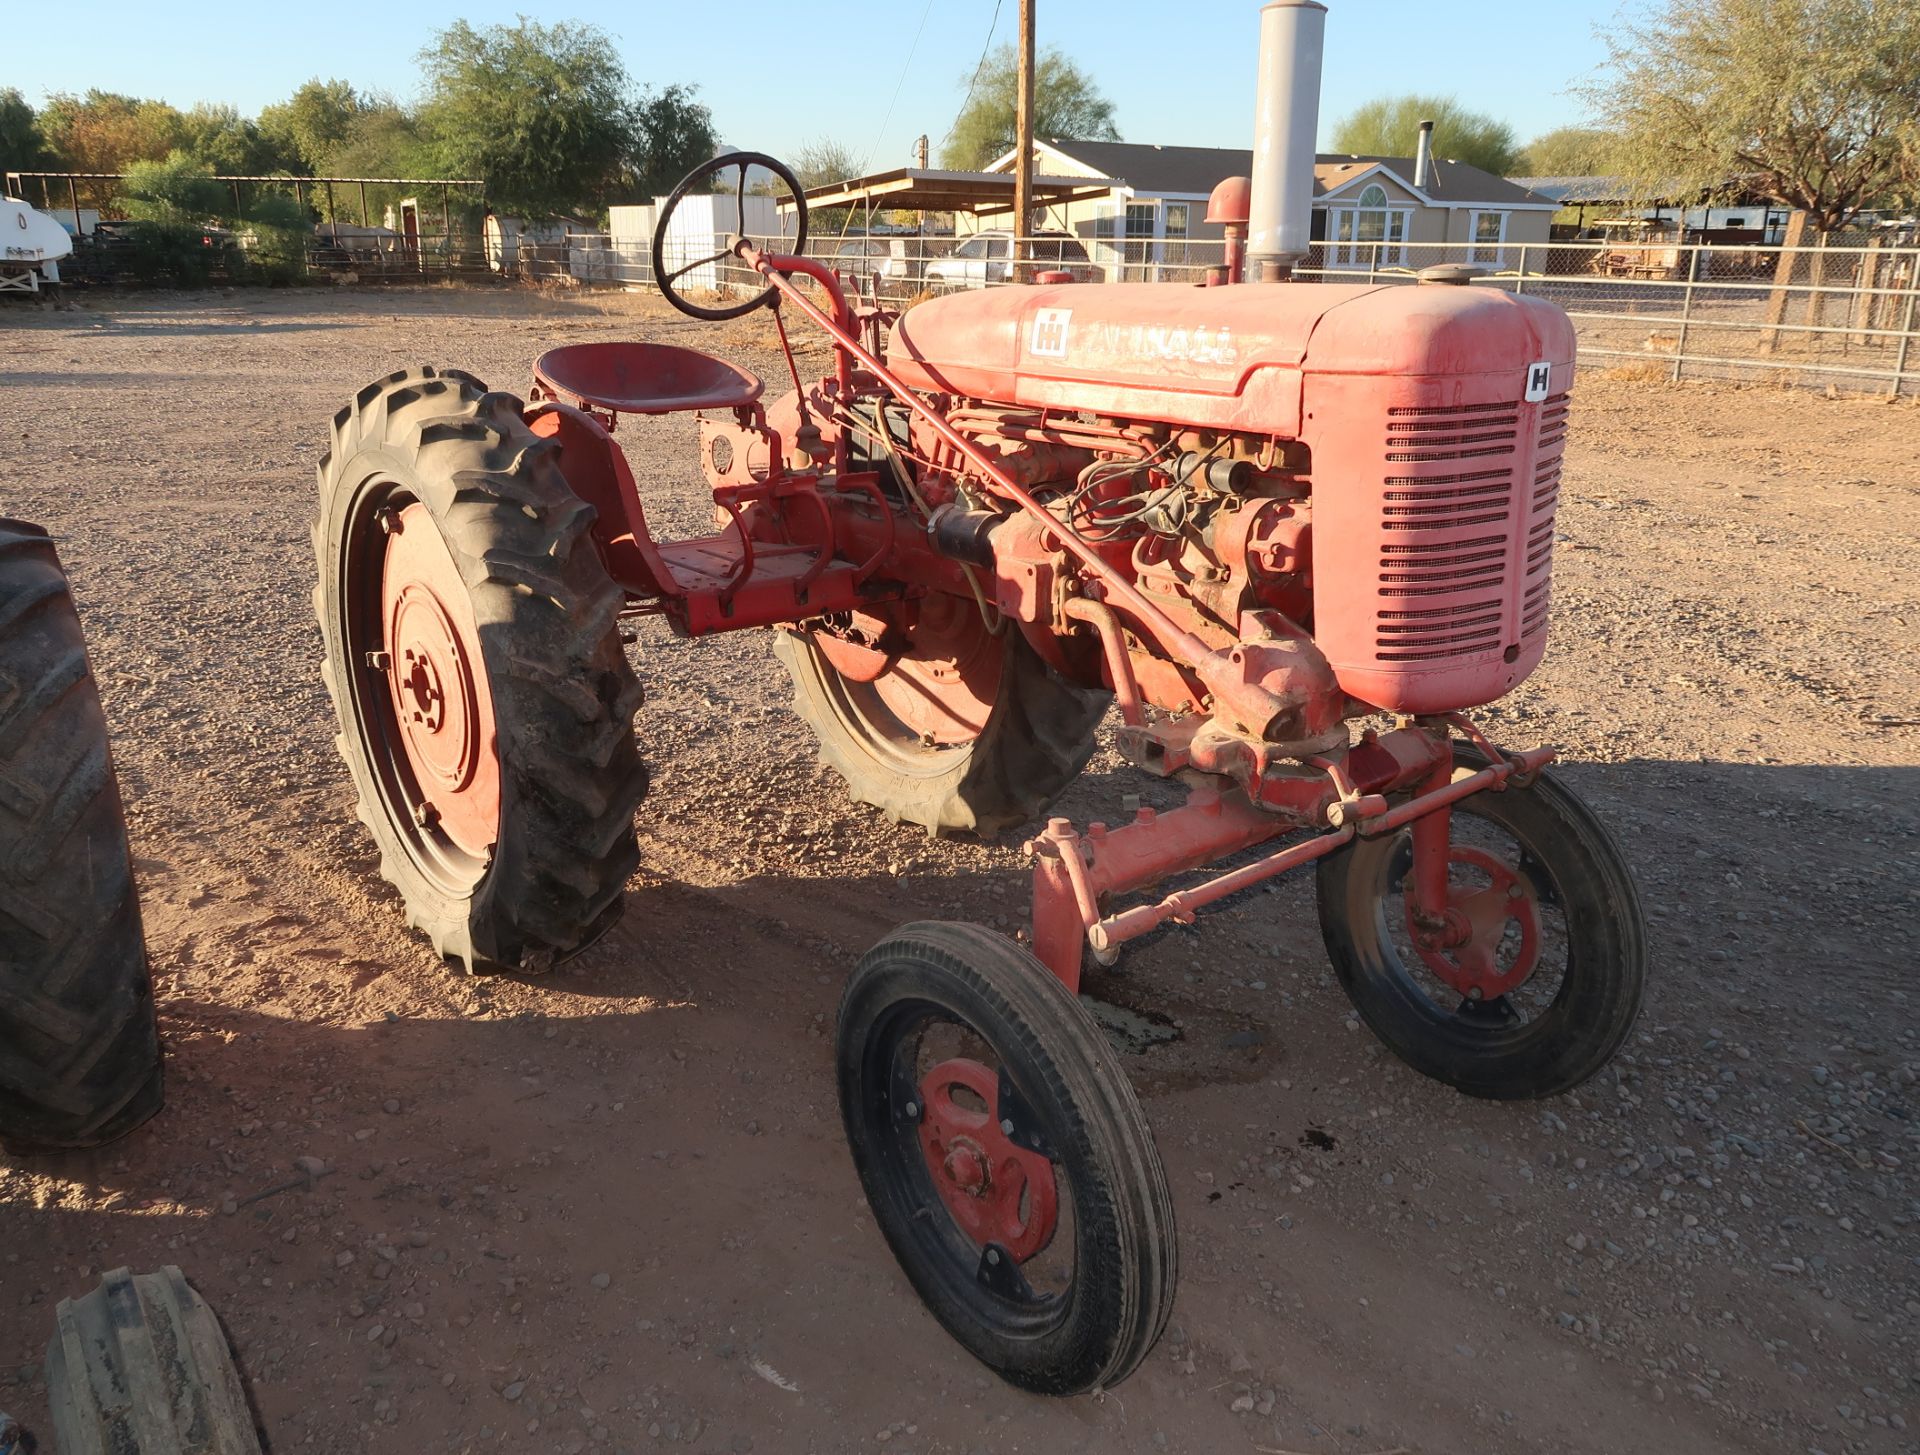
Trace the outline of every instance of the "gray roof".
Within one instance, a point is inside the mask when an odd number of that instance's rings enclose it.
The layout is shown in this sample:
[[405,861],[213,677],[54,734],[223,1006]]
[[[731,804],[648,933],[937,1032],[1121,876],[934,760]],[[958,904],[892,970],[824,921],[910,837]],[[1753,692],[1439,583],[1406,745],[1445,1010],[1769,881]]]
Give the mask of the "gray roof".
[[[1047,145],[1107,176],[1124,181],[1139,191],[1156,194],[1181,193],[1204,195],[1225,178],[1251,173],[1252,150],[1049,138]],[[1554,200],[1468,164],[1434,158],[1429,184],[1421,190],[1435,202],[1487,202],[1507,205],[1534,204]],[[1323,153],[1316,156],[1316,197],[1342,185],[1341,169],[1352,168],[1354,175],[1371,164],[1384,164],[1411,185],[1415,163],[1411,157]]]
[[1739,177],[1732,178],[1724,189],[1707,188],[1672,177],[1644,183],[1623,175],[1521,177],[1508,180],[1562,206],[1602,204],[1696,204],[1717,190],[1734,206],[1764,206],[1767,200],[1739,185]]

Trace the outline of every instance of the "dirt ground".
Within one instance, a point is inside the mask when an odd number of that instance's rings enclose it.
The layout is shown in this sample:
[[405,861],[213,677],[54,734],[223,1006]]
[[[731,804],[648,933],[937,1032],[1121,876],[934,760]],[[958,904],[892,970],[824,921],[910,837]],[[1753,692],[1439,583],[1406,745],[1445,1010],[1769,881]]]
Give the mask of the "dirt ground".
[[[1180,1033],[1127,1056],[1170,1169],[1183,1273],[1171,1329],[1136,1378],[1100,1397],[1048,1402],[1002,1387],[951,1343],[914,1298],[868,1217],[837,1123],[828,1034],[842,978],[862,950],[903,920],[966,917],[1013,930],[1026,904],[1019,846],[937,842],[850,805],[818,764],[763,635],[680,642],[647,624],[632,651],[649,696],[639,723],[654,782],[620,928],[546,980],[461,980],[432,960],[380,878],[333,748],[310,605],[312,477],[331,413],[362,383],[408,363],[455,365],[518,391],[544,345],[606,336],[673,337],[781,377],[762,322],[697,326],[641,299],[431,290],[88,299],[78,311],[0,310],[0,509],[51,527],[74,577],[126,792],[170,1063],[168,1110],[104,1154],[0,1167],[0,1407],[47,1431],[39,1364],[56,1305],[112,1266],[178,1263],[223,1314],[277,1448],[329,1451],[776,1451],[1783,1452],[1920,1450],[1920,1020],[1920,755],[1919,412],[1909,404],[1582,376],[1568,463],[1551,653],[1535,678],[1485,720],[1508,743],[1561,745],[1566,775],[1629,845],[1649,910],[1655,956],[1646,1013],[1618,1064],[1576,1094],[1538,1105],[1480,1105],[1416,1077],[1361,1031],[1329,974],[1302,877],[1142,944],[1089,988]],[[621,430],[659,532],[706,528],[686,419]],[[1104,749],[1062,811],[1111,818],[1135,779]],[[317,1185],[235,1208],[306,1154],[339,1169]]]

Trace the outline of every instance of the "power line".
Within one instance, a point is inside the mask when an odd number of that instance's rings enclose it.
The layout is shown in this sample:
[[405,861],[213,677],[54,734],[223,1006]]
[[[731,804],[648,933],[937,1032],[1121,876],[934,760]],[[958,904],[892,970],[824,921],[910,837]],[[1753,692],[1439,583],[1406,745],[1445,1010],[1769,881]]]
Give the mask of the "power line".
[[869,172],[884,140],[886,130],[892,116],[933,5],[933,0],[928,0],[914,36],[875,141],[863,166],[863,172]]
[[961,108],[956,114],[955,122],[943,138],[943,143],[952,137],[960,117],[965,114],[970,103],[980,75],[983,70],[991,46],[1003,0],[995,0],[994,10],[987,37],[978,62],[969,84],[969,88]]

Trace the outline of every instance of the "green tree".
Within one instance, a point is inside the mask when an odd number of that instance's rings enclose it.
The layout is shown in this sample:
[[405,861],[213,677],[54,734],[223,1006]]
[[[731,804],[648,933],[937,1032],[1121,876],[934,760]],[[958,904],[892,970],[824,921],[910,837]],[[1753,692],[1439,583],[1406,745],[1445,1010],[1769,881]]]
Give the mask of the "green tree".
[[214,172],[226,175],[274,175],[299,168],[302,164],[298,152],[265,133],[254,120],[242,116],[230,105],[202,103],[182,115],[182,150],[210,166]]
[[120,186],[120,200],[128,217],[137,221],[174,226],[199,227],[228,220],[234,210],[232,192],[214,179],[214,168],[178,148],[160,161],[145,160],[129,163]]
[[167,102],[91,89],[82,98],[64,93],[53,95],[39,117],[41,130],[62,167],[78,172],[122,173],[132,161],[161,161],[188,141],[187,117]]
[[45,143],[34,111],[17,88],[0,88],[0,172],[50,170],[53,158]]
[[627,164],[627,195],[648,198],[665,195],[693,168],[719,151],[719,141],[709,109],[695,99],[695,88],[678,84],[643,92],[635,108],[633,134]]
[[351,84],[338,79],[323,81],[315,77],[299,87],[287,101],[263,108],[257,121],[262,132],[277,145],[300,158],[309,174],[324,174],[332,170],[330,158],[352,140],[356,129],[370,107]]
[[1535,176],[1587,176],[1612,174],[1619,167],[1619,139],[1607,130],[1592,127],[1566,126],[1550,131],[1528,143],[1515,165],[1516,174]]
[[[841,143],[830,139],[817,139],[808,142],[795,150],[786,160],[804,189],[808,189],[853,178],[862,172],[865,163],[852,149]],[[779,190],[784,193],[784,185]]]
[[595,26],[575,23],[542,24],[523,18],[516,24],[476,28],[456,20],[421,57],[429,90],[419,118],[446,175],[485,178],[490,198],[506,209],[532,217],[551,216],[615,199],[635,148],[636,124],[630,82],[609,38]]
[[1844,227],[1861,208],[1901,196],[1911,197],[1920,181],[1920,8],[1910,0],[1665,0],[1645,22],[1623,25],[1608,37],[1609,61],[1584,94],[1602,119],[1622,136],[1634,178],[1647,188],[1667,178],[1720,195],[1751,193],[1805,213],[1821,233]]
[[1490,116],[1468,110],[1452,97],[1411,94],[1374,99],[1343,118],[1334,129],[1332,151],[1352,154],[1404,158],[1415,156],[1420,121],[1435,122],[1432,145],[1435,158],[1469,164],[1499,177],[1511,174],[1520,153],[1511,126]]
[[[968,81],[971,90],[941,150],[942,166],[962,170],[982,168],[1015,145],[1018,72],[1018,55],[1014,47],[1006,44],[989,54]],[[1114,121],[1114,105],[1099,92],[1093,81],[1059,50],[1047,46],[1035,57],[1034,136],[1047,139],[1116,140],[1120,137]]]

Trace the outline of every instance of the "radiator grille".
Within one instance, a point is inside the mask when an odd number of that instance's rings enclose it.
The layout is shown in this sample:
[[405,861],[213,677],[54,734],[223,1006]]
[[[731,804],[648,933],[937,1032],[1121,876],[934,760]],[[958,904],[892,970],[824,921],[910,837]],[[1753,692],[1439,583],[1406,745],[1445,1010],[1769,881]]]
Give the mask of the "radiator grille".
[[[1388,413],[1378,583],[1374,652],[1382,662],[1420,662],[1497,652],[1511,645],[1508,612],[1519,595],[1519,633],[1523,639],[1545,629],[1554,517],[1568,408],[1566,395],[1557,395],[1538,408],[1533,451],[1523,447],[1523,406],[1516,403],[1391,408]],[[1522,478],[1531,454],[1531,478]]]

